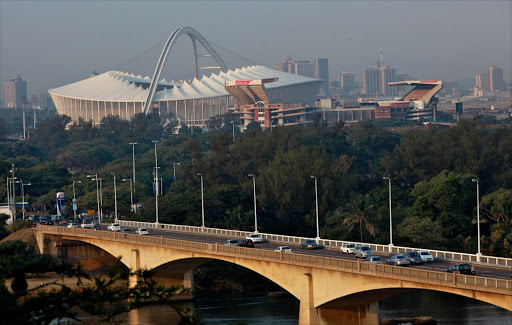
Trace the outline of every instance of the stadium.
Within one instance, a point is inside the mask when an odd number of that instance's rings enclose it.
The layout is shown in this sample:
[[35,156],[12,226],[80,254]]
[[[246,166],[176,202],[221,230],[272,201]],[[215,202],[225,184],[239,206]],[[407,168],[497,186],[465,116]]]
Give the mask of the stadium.
[[[49,90],[58,112],[70,116],[75,122],[81,119],[99,125],[104,117],[111,115],[126,119],[140,113],[153,113],[172,116],[188,126],[206,127],[209,118],[232,111],[244,114],[238,109],[233,109],[241,104],[254,106],[271,111],[271,114],[264,114],[259,118],[257,113],[253,118],[244,120],[245,126],[252,121],[258,121],[262,126],[304,123],[311,121],[315,102],[315,96],[322,83],[322,80],[286,73],[259,65],[249,65],[229,69],[217,52],[204,37],[192,28],[183,26],[173,31],[161,52],[152,77],[138,75],[128,72],[112,70],[73,83]],[[168,81],[160,78],[170,52],[180,36],[188,35],[193,45],[193,64],[189,69],[194,71],[193,78],[186,80]],[[258,84],[265,96],[257,96],[247,84]],[[199,66],[202,58],[213,59],[215,66]],[[205,70],[214,70],[210,75],[200,73]],[[234,90],[232,86],[239,87],[239,91]],[[242,85],[238,85],[236,81],[243,81]],[[236,95],[245,91],[246,95]],[[207,52],[201,55],[200,50]]]

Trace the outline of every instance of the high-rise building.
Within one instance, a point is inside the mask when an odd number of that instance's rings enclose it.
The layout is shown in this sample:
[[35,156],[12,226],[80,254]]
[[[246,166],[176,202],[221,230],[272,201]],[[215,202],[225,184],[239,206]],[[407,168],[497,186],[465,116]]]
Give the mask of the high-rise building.
[[327,92],[329,87],[329,76],[328,59],[326,58],[319,58],[315,59],[315,78],[323,80],[322,88]]
[[4,90],[5,106],[9,108],[15,108],[22,107],[23,100],[27,100],[27,83],[18,75],[14,75],[12,79],[6,82],[5,83]]
[[277,62],[276,66],[276,70],[298,75],[304,76],[312,78],[315,78],[315,69],[314,64],[309,61],[305,60],[292,60],[290,56],[285,55],[284,60]]
[[485,90],[490,90],[490,80],[489,75],[488,73],[482,74],[481,75],[480,73],[476,75],[475,82],[475,86],[478,88]]
[[356,90],[355,74],[351,71],[343,71],[340,80],[341,85],[343,94],[347,95]]
[[489,69],[489,87],[490,91],[494,91],[498,90],[501,91],[505,90],[505,85],[503,77],[503,69],[495,66],[490,66]]
[[396,69],[393,68],[384,64],[383,54],[381,49],[378,63],[370,66],[369,69],[363,69],[363,93],[369,95],[373,96],[377,96],[394,97],[397,93],[397,89],[388,85],[389,82],[396,82],[397,80]]

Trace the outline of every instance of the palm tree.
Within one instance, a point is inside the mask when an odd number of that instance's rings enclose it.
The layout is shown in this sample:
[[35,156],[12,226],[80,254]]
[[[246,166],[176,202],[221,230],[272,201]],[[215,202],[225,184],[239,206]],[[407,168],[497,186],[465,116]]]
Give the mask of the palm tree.
[[370,219],[375,215],[374,206],[368,204],[368,197],[360,195],[355,197],[349,205],[348,214],[349,216],[343,222],[348,225],[350,230],[352,230],[355,224],[359,224],[360,236],[360,241],[363,242],[363,223],[367,231],[373,236],[377,233],[377,229]]

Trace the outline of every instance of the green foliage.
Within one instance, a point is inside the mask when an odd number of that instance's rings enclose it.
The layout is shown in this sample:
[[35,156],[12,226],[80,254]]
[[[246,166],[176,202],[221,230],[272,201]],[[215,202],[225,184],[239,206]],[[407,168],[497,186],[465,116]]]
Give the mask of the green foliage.
[[15,221],[10,225],[10,230],[11,232],[15,232],[22,229],[30,228],[32,224],[30,221],[22,220],[23,219],[19,219]]
[[[151,303],[165,303],[178,312],[182,319],[182,324],[199,324],[200,320],[174,298],[175,294],[187,292],[183,287],[172,286],[168,288],[158,285],[151,277],[154,272],[146,270],[130,271],[121,265],[119,258],[106,277],[92,278],[78,266],[59,262],[45,255],[38,255],[33,248],[20,241],[11,241],[0,244],[0,304],[3,310],[2,319],[2,324],[48,324],[65,319],[79,321],[78,311],[98,317],[104,321],[114,321],[116,316],[138,307]],[[26,280],[26,274],[45,274],[54,271],[58,276],[54,281],[29,289]],[[137,285],[130,289],[126,280],[128,276],[137,276]],[[65,284],[63,278],[71,278],[76,279],[76,288],[72,288]],[[5,285],[8,279],[12,279],[10,289]],[[92,280],[91,285],[85,285],[85,280]]]

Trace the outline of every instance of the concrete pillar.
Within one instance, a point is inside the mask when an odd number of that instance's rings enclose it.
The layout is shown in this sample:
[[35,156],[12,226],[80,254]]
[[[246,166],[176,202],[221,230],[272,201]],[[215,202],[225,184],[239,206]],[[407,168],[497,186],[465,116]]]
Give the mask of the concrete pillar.
[[[131,252],[130,263],[130,269],[132,272],[140,269],[140,255],[139,250],[134,249],[133,248]],[[138,278],[136,275],[130,275],[129,278],[129,287],[132,288],[136,286]]]
[[318,316],[317,311],[314,307],[314,290],[312,276],[310,273],[304,273],[304,284],[302,287],[302,292],[300,296],[299,321],[299,325],[304,325],[321,324]]

